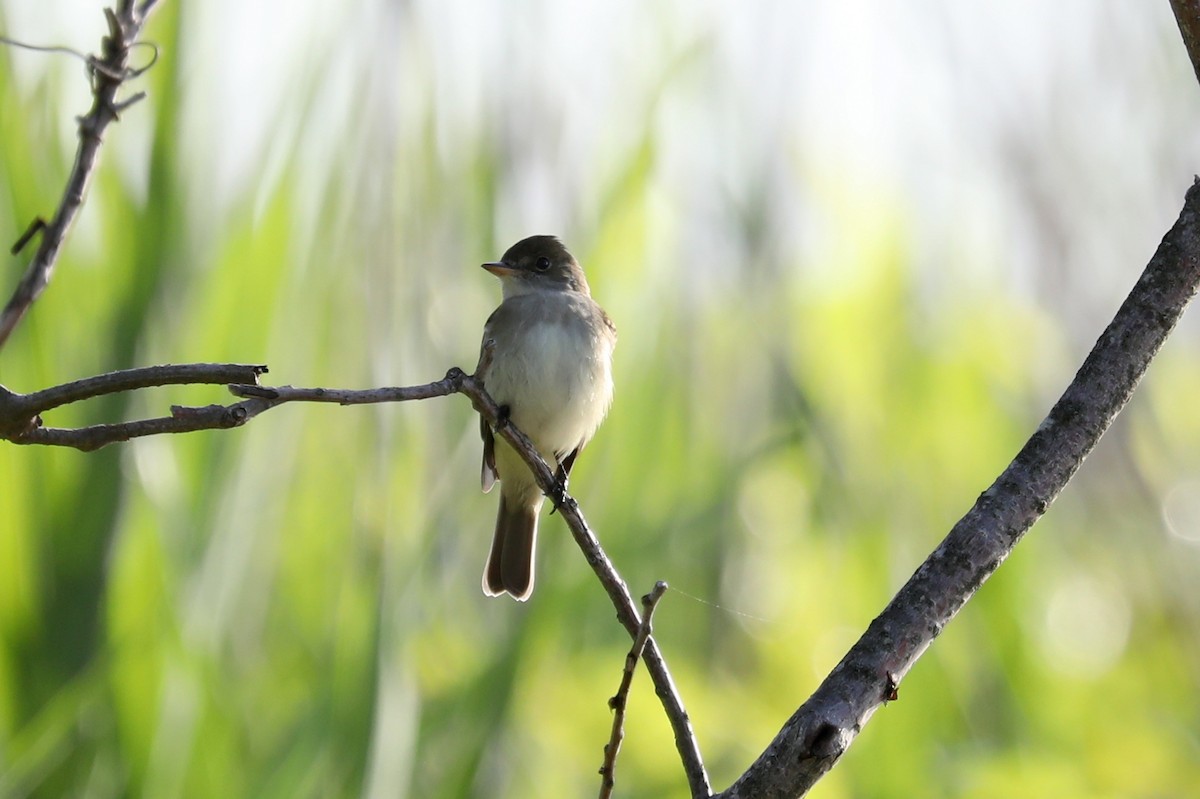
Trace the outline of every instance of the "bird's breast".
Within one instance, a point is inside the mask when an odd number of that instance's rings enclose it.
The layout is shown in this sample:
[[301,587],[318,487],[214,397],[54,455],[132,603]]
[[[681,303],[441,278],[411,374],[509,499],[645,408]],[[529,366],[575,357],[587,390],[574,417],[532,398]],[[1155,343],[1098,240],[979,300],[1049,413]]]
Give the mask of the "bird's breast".
[[564,455],[587,441],[604,418],[612,399],[611,361],[612,339],[598,323],[603,317],[599,309],[582,303],[562,303],[563,307],[544,302],[531,312],[517,314],[518,324],[497,326],[491,333],[495,341],[492,359],[485,377],[485,387],[497,403],[509,407],[512,421],[529,436],[545,455]]

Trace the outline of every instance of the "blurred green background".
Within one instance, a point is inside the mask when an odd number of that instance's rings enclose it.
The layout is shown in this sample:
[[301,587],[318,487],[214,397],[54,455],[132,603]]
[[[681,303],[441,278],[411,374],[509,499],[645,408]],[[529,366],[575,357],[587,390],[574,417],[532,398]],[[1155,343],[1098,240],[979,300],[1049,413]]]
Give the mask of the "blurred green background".
[[[428,382],[453,365],[471,368],[498,286],[476,266],[530,233],[557,232],[571,245],[620,330],[614,411],[578,465],[571,488],[636,595],[668,580],[656,630],[690,711],[716,788],[734,780],[1041,421],[1169,228],[1199,162],[1200,93],[1165,0],[1037,2],[513,2],[163,2],[147,31],[163,56],[139,84],[151,95],[111,128],[91,193],[49,289],[0,355],[0,382],[20,392],[131,365],[199,361],[268,362],[270,383],[355,387]],[[479,435],[468,402],[460,397],[387,407],[283,406],[240,430],[148,439],[91,453],[0,445],[0,797],[569,797],[593,795],[628,638],[558,518],[543,519],[537,592],[527,605],[483,598],[478,587],[496,503],[478,492]],[[811,794],[817,797],[1194,797],[1200,782],[1200,332],[1194,309],[1167,344],[1137,395],[1051,511],[925,656],[835,770]],[[0,239],[8,243],[57,203],[75,148],[74,116],[88,109],[87,78],[76,59],[0,50]],[[618,797],[686,797],[686,784],[651,684],[638,671],[617,778]],[[99,3],[0,1],[0,32],[94,52],[105,29]],[[195,387],[112,397],[46,415],[56,427],[161,414],[171,405],[230,401],[219,388]],[[5,255],[5,296],[28,261]]]

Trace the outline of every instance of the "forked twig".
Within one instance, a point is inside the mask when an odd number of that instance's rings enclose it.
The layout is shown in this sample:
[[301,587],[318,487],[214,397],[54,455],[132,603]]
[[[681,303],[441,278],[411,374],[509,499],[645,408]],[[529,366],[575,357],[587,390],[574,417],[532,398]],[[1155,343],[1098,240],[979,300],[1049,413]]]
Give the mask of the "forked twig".
[[[40,244],[26,271],[0,315],[0,349],[4,345],[17,325],[48,285],[66,236],[81,206],[97,161],[103,134],[109,123],[118,119],[121,112],[146,95],[141,91],[121,101],[116,96],[126,80],[139,74],[144,70],[130,70],[127,65],[130,51],[136,44],[146,18],[156,4],[156,0],[147,0],[135,9],[134,3],[123,0],[118,11],[104,9],[110,32],[102,41],[100,56],[85,57],[92,75],[93,105],[78,121],[79,141],[74,162],[59,204],[49,223],[36,218],[13,247],[14,255],[40,231]],[[73,53],[69,48],[50,48]]]
[[642,597],[642,621],[630,650],[626,656],[621,682],[616,693],[608,702],[614,714],[609,742],[604,746],[604,760],[599,772],[602,777],[599,799],[610,799],[615,783],[615,767],[621,744],[624,738],[624,722],[628,699],[635,669],[652,631],[652,616],[657,604],[668,588],[667,582],[659,581],[651,592]]

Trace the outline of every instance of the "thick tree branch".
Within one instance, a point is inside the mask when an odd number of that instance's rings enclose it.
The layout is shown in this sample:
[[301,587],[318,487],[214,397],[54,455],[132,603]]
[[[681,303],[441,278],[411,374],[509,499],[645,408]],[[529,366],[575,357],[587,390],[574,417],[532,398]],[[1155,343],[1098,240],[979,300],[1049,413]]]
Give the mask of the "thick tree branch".
[[1182,37],[1196,76],[1200,81],[1200,0],[1171,0],[1171,5]]
[[65,238],[81,206],[97,160],[103,134],[109,123],[118,119],[120,112],[145,96],[140,92],[124,100],[117,100],[117,93],[126,80],[141,73],[127,67],[130,50],[135,44],[147,17],[158,0],[146,0],[136,8],[133,2],[122,0],[118,11],[105,10],[110,32],[101,42],[101,55],[87,59],[92,74],[93,104],[89,112],[78,120],[79,142],[74,163],[57,210],[48,223],[36,219],[18,243],[22,247],[33,234],[40,231],[41,242],[33,259],[0,316],[0,349],[4,345],[15,327],[48,284]]
[[1046,510],[1129,399],[1141,377],[1200,285],[1200,183],[1198,179],[1187,192],[1183,210],[1133,289],[1058,402],[1018,455],[928,558],[811,697],[794,714],[762,755],[730,789],[720,795],[724,799],[777,799],[800,796],[837,762],[866,722],[953,616],[1005,559],[1022,536]]

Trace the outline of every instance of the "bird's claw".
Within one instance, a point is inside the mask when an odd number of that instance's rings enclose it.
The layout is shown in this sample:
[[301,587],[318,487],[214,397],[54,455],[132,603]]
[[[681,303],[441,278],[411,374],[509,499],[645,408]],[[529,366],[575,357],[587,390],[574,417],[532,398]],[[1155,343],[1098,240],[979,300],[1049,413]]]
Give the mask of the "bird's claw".
[[568,477],[561,465],[556,469],[554,482],[551,491],[548,495],[552,503],[552,509],[549,515],[553,515],[565,502],[568,496],[567,491],[568,481]]
[[510,421],[511,411],[510,405],[498,405],[496,429],[498,430],[508,425]]

